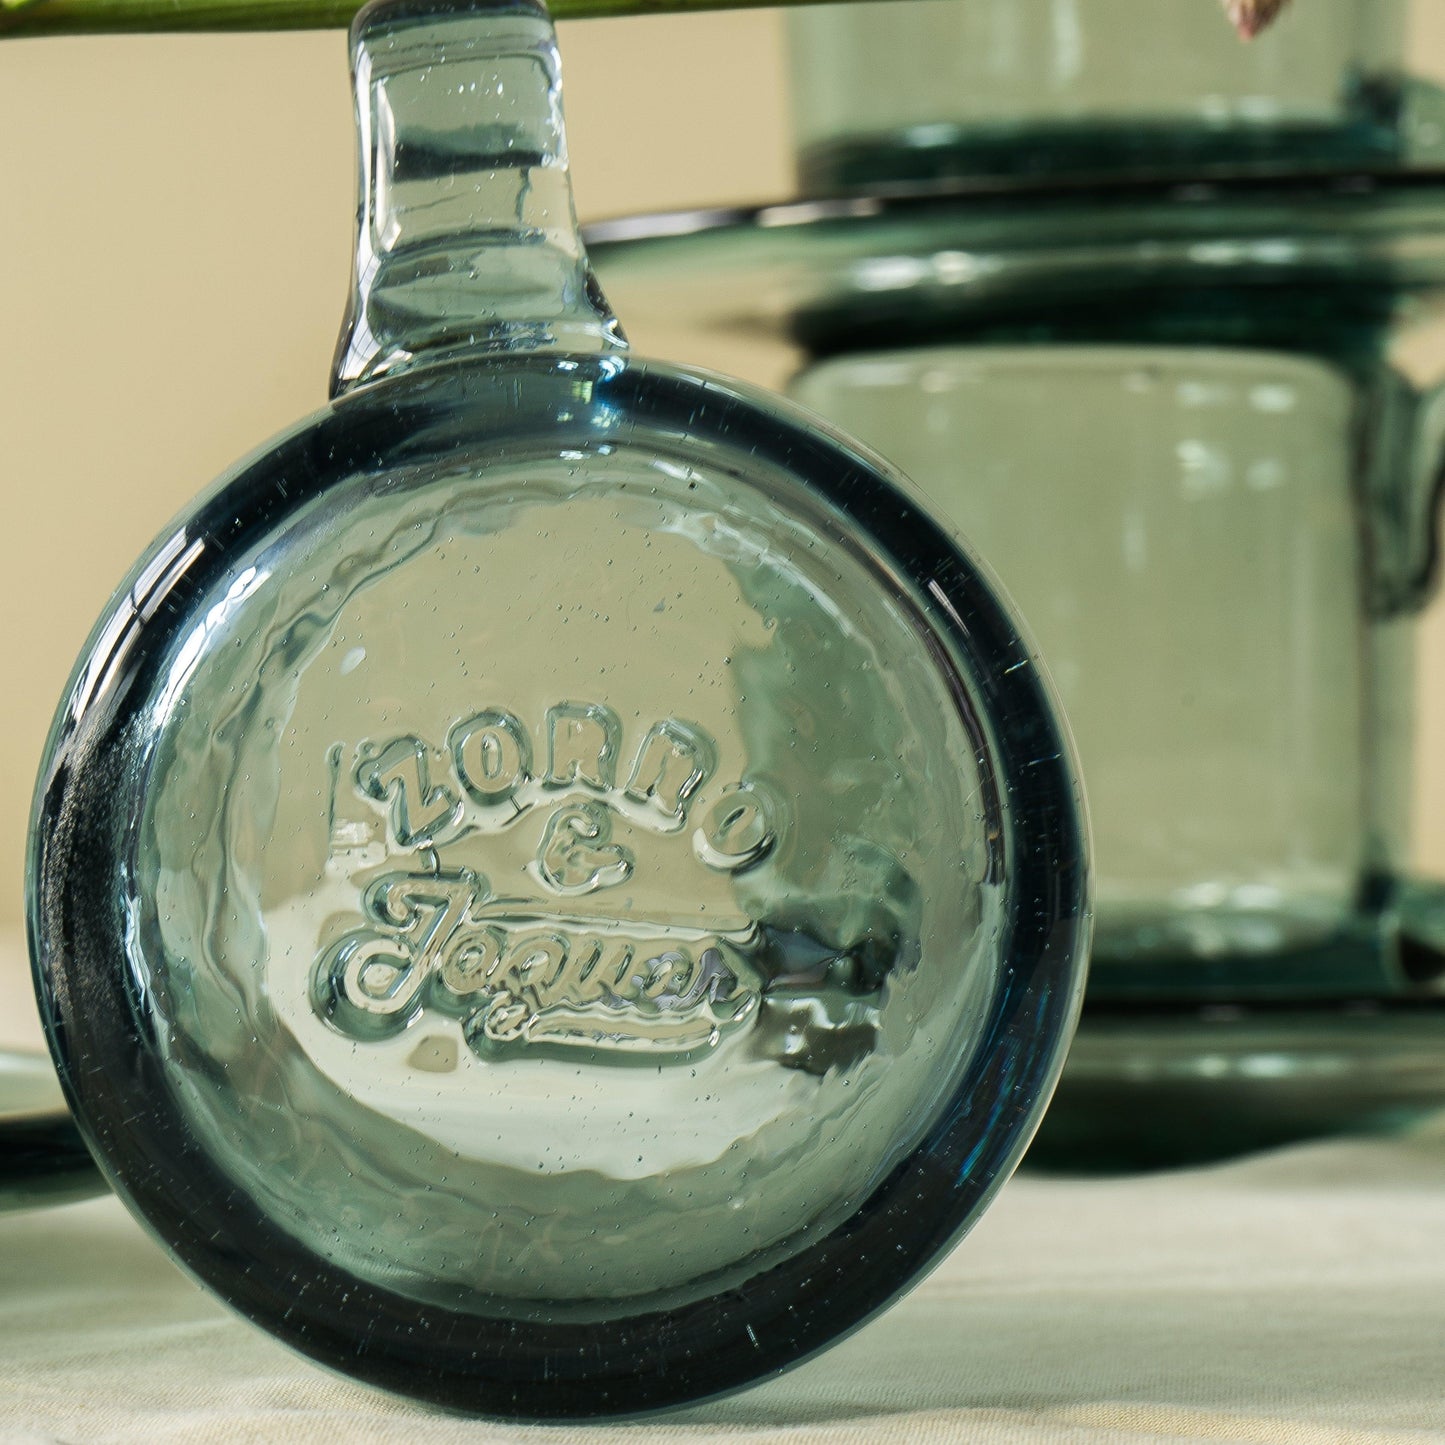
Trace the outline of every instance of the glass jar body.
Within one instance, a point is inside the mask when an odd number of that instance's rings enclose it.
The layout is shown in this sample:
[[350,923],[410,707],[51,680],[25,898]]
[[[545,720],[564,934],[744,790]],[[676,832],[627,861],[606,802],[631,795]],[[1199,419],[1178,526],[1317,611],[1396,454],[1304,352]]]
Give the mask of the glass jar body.
[[1073,725],[1090,794],[1098,865],[1094,993],[1360,995],[1411,988],[1440,942],[1408,866],[1415,625],[1408,609],[1382,617],[1370,602],[1379,501],[1365,469],[1371,457],[1407,455],[1378,402],[1379,389],[1322,360],[1266,350],[1109,345],[959,346],[838,355],[803,372],[793,386],[801,400],[848,423],[913,476],[987,554],[1039,635]]

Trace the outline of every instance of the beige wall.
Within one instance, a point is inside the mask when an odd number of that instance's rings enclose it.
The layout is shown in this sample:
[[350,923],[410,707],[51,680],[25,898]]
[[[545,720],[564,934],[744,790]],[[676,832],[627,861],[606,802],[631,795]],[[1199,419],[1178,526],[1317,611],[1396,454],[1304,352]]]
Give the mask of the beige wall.
[[[0,418],[3,434],[0,632],[0,927],[19,920],[24,819],[43,734],[73,659],[93,619],[132,558],[196,490],[243,452],[321,401],[348,275],[354,175],[343,36],[307,35],[6,42],[0,49]],[[575,23],[562,27],[575,181],[583,216],[780,196],[788,190],[777,17],[769,12]],[[1445,868],[1445,745],[1425,768],[1421,811],[1428,852]],[[1445,740],[1445,614],[1437,608],[1427,635],[1428,733]],[[1423,0],[1420,43],[1445,60],[1445,5]]]

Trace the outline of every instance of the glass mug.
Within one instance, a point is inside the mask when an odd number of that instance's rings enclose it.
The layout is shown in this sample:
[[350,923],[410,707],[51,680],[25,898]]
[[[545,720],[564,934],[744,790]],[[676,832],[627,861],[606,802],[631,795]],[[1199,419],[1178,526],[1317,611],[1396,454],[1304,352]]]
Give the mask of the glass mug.
[[1087,931],[1084,837],[1068,744],[1040,667],[986,574],[881,462],[783,402],[711,376],[634,360],[592,274],[573,219],[554,35],[532,1],[382,0],[352,31],[363,191],[353,301],[337,356],[331,405],[240,465],[154,544],[97,626],[58,714],[38,785],[29,883],[33,950],[45,1024],[66,1096],[107,1178],[180,1263],[249,1317],[313,1358],[379,1385],[454,1408],[523,1420],[638,1413],[727,1392],[809,1356],[880,1310],[957,1240],[1019,1160],[1048,1097],[1078,1008]]

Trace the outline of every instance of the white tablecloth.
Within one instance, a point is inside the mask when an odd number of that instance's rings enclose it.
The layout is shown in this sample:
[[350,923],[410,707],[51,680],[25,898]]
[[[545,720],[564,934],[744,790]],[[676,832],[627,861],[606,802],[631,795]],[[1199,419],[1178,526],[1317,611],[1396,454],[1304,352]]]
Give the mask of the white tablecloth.
[[[1445,1119],[1398,1138],[1317,1143],[1198,1171],[1108,1180],[1016,1179],[956,1255],[899,1306],[824,1357],[782,1378],[725,1401],[631,1427],[527,1429],[443,1417],[324,1374],[231,1315],[179,1274],[113,1198],[0,1217],[0,1441],[256,1441],[381,1442],[578,1440],[784,1442],[788,1445],[1145,1441],[1366,1442],[1445,1441]],[[30,1023],[2,1032],[30,1038]]]

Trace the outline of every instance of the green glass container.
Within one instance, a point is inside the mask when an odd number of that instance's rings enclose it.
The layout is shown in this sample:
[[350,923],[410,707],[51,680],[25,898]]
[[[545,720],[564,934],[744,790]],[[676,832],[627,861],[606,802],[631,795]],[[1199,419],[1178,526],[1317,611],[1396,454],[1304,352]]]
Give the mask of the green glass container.
[[354,286],[325,408],[240,463],[155,542],[99,621],[57,713],[37,788],[27,899],[41,1012],[66,1096],[109,1181],[177,1260],[249,1318],[322,1363],[434,1404],[521,1421],[640,1414],[728,1392],[795,1364],[866,1321],[940,1258],[982,1211],[1025,1150],[1056,1078],[1081,996],[1088,927],[1085,836],[1069,747],[1044,674],[986,573],[882,462],[791,403],[708,374],[638,360],[595,280],[573,216],[555,36],[534,0],[382,0],[352,32],[362,187]]
[[[869,9],[821,11],[791,20],[801,169],[812,195],[753,211],[617,221],[592,231],[598,268],[632,315],[689,335],[698,361],[749,333],[794,349],[789,392],[899,463],[989,559],[1037,633],[1076,732],[1096,833],[1097,924],[1086,1019],[1041,1143],[1073,1166],[1172,1163],[1328,1129],[1388,1123],[1445,1100],[1445,1068],[1430,1068],[1421,1042],[1444,1027],[1445,889],[1412,855],[1418,617],[1435,584],[1445,405],[1445,176],[1428,168],[1430,88],[1404,79],[1393,7],[1297,4],[1255,48],[1222,33],[1186,46],[1157,37],[1166,13],[1191,37],[1194,7],[1120,1],[1096,7],[1037,3],[903,6],[916,45],[884,51]],[[1389,124],[1360,130],[1358,104],[1394,76]],[[1288,76],[1273,75],[1269,54],[1298,57]],[[1122,34],[1156,37],[1148,48],[1118,46]],[[1234,95],[1209,119],[1201,98]]]

